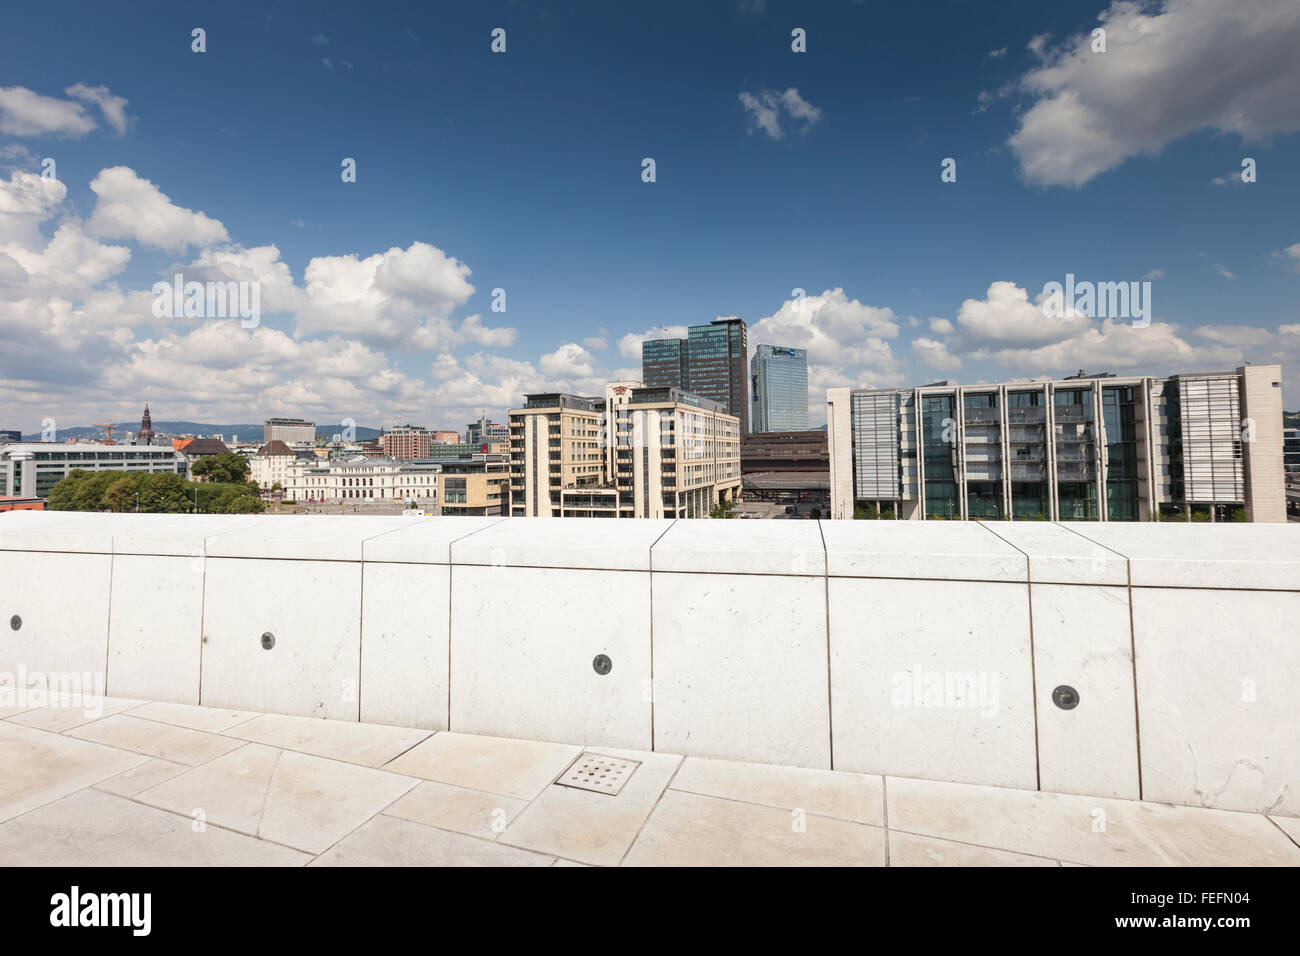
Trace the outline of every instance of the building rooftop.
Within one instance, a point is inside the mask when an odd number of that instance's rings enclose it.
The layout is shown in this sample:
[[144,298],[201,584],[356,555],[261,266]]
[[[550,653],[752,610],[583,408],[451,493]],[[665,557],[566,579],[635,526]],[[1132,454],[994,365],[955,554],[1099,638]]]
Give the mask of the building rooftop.
[[[0,860],[69,865],[149,863],[735,865],[1300,865],[1300,731],[1291,691],[1300,676],[1293,621],[1300,580],[1300,530],[1295,525],[1039,522],[603,520],[390,516],[152,515],[33,512],[0,513],[0,678]],[[76,600],[49,600],[51,582],[73,579]],[[193,838],[193,808],[204,807],[208,837]]]
[[[0,709],[0,857],[10,866],[334,865],[349,866],[796,866],[1300,866],[1300,819],[848,772],[794,768],[650,752],[531,741],[121,698],[102,698],[88,708],[68,701]],[[634,765],[616,794],[577,789],[574,762],[584,757]],[[205,808],[205,839],[194,839],[191,811]],[[1105,814],[1104,835],[1082,824]],[[796,813],[805,822],[802,831],[790,825]]]

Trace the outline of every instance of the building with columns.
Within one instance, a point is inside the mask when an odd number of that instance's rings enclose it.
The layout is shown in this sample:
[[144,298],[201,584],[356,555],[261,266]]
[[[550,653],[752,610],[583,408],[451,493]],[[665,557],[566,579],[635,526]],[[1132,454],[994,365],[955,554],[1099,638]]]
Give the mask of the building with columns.
[[1247,365],[1230,372],[1176,374],[1165,378],[1081,373],[1061,380],[958,386],[945,381],[910,389],[829,389],[826,398],[832,518],[853,518],[856,507],[894,518],[1083,521],[1195,520],[1214,521],[1286,521],[1282,442],[1281,366]]

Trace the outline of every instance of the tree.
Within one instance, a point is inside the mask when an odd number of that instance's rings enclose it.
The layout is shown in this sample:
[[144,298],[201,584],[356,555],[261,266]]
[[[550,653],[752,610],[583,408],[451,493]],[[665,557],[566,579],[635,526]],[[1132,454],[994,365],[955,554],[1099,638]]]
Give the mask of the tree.
[[199,458],[191,467],[191,474],[218,483],[241,483],[247,480],[252,468],[243,456],[233,453],[224,453],[218,455]]
[[110,510],[116,512],[124,512],[134,510],[138,489],[143,475],[122,475],[106,489],[104,496],[105,506]]
[[734,512],[735,502],[729,499],[725,499],[718,502],[710,511],[710,517],[717,519],[735,518],[736,516]]

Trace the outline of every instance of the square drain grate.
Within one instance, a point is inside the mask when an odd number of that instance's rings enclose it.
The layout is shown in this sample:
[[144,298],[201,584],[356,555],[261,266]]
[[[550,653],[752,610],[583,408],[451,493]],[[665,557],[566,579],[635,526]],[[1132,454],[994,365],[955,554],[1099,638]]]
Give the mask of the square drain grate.
[[580,754],[555,782],[559,785],[610,795],[617,795],[640,763],[598,754],[586,752]]

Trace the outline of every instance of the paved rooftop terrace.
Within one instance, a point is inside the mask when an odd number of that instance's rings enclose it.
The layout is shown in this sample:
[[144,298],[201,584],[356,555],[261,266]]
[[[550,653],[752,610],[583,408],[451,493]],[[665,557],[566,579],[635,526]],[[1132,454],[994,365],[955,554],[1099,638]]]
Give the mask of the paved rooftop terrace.
[[[726,761],[174,704],[107,698],[99,715],[77,706],[0,707],[0,865],[416,865],[552,866],[721,865],[957,866],[1300,865],[1300,818],[884,776]],[[584,753],[602,758],[589,779],[613,779],[617,794],[566,787],[577,772],[568,768]],[[633,762],[619,775],[608,757]]]

